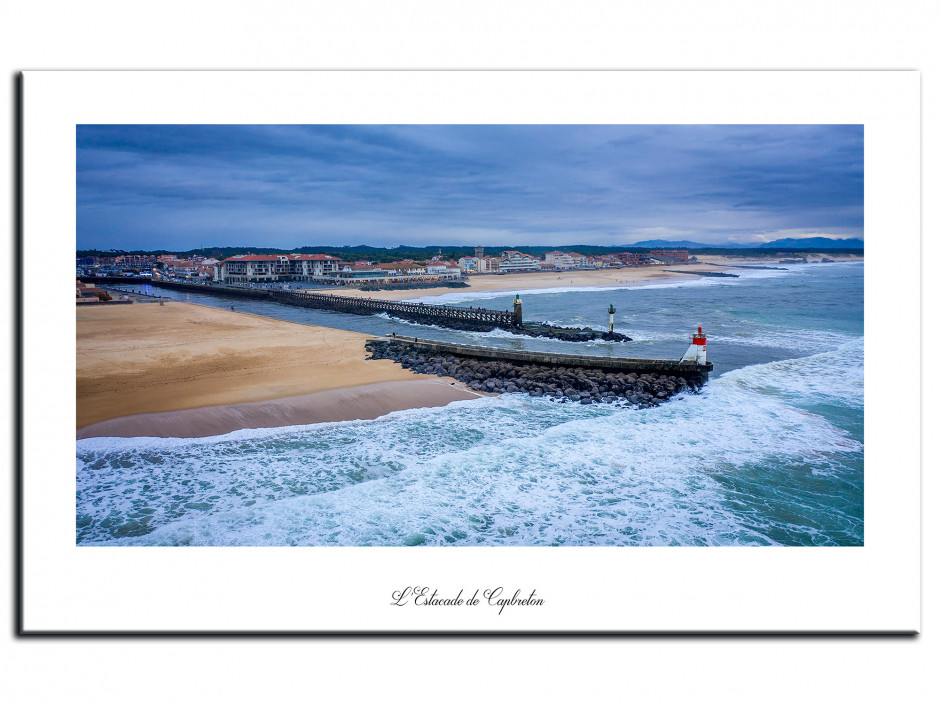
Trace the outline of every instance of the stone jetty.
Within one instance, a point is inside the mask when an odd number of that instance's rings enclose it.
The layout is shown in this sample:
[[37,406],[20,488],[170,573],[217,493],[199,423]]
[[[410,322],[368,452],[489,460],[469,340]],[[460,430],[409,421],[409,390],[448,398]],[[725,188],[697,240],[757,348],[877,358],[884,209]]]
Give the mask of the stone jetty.
[[679,270],[661,270],[665,272],[680,274],[689,274],[702,277],[725,278],[739,278],[740,275],[724,272],[687,271]]
[[357,287],[361,291],[389,291],[438,288],[469,288],[471,285],[463,281],[435,281],[431,282],[411,281],[404,282],[368,281],[364,281]]
[[502,351],[494,350],[492,355],[483,357],[449,352],[459,346],[447,345],[415,346],[433,341],[406,341],[392,337],[369,340],[365,346],[371,353],[370,359],[390,359],[417,373],[454,377],[475,390],[493,393],[523,393],[533,397],[546,397],[561,403],[594,404],[611,404],[644,408],[655,407],[678,393],[699,390],[706,377],[700,366],[683,365],[669,361],[647,361],[651,363],[663,363],[662,371],[652,371],[659,366],[655,364],[647,366],[651,371],[633,371],[606,367],[603,358],[596,358],[594,366],[577,365],[573,358],[570,364],[553,364],[548,361],[584,356],[552,356],[547,354],[506,351],[507,359],[499,359]]

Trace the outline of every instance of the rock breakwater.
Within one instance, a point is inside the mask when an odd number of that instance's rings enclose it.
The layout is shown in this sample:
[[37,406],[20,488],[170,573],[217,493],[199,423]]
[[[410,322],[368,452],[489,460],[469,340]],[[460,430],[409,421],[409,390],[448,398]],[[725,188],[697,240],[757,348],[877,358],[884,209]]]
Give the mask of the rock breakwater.
[[432,325],[447,329],[475,332],[491,332],[499,329],[506,330],[519,335],[548,338],[570,342],[584,342],[596,340],[604,340],[612,342],[628,342],[632,339],[626,335],[614,332],[602,332],[587,328],[556,327],[538,324],[506,325],[491,322],[437,315],[430,309],[425,312],[394,311],[387,315],[397,319],[422,325]]
[[416,282],[364,282],[358,287],[360,291],[386,291],[439,288],[469,288],[470,284],[463,281],[434,281],[430,282],[418,281]]
[[512,361],[477,360],[448,353],[420,350],[401,343],[387,342],[369,342],[366,346],[371,353],[370,359],[389,359],[418,374],[432,374],[456,378],[474,390],[493,393],[524,393],[534,397],[546,397],[562,403],[595,404],[602,403],[645,408],[656,406],[682,391],[698,391],[700,383],[677,376],[653,373],[642,374],[607,371],[600,369],[531,364]]
[[740,275],[724,272],[687,271],[677,270],[661,270],[665,272],[681,274],[691,274],[702,277],[725,278],[739,278]]

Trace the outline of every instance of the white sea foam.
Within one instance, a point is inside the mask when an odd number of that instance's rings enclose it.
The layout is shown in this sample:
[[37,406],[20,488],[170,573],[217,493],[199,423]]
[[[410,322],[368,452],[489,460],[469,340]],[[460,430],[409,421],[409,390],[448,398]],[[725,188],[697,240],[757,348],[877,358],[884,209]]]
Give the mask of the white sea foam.
[[595,292],[605,290],[623,290],[631,287],[622,285],[590,287],[585,286],[553,287],[529,289],[524,288],[501,290],[479,291],[457,291],[444,294],[414,298],[406,300],[413,303],[421,303],[451,305],[473,301],[501,299],[507,301],[507,307],[510,306],[516,294],[523,296],[586,292]]
[[810,329],[781,329],[772,331],[763,330],[759,332],[741,331],[733,335],[708,335],[709,342],[717,342],[729,345],[741,345],[774,348],[779,348],[806,353],[814,353],[832,350],[858,340],[858,337],[833,331],[826,331]]
[[721,377],[722,384],[733,384],[740,388],[762,393],[773,391],[804,402],[827,401],[852,408],[862,408],[864,403],[864,338],[857,338],[840,345],[836,350],[821,353],[802,358],[771,362],[730,371]]
[[[490,331],[470,331],[453,329],[426,323],[415,323],[382,313],[376,315],[392,322],[414,325],[444,332],[452,335],[456,334],[474,339],[504,339],[524,342],[538,340],[539,338],[532,336],[513,332],[511,329],[496,328]],[[608,342],[601,340],[584,342],[578,341],[568,341],[560,339],[552,339],[552,342],[564,345],[583,346],[591,346],[598,343],[608,345]],[[570,327],[587,325],[582,321],[560,321],[556,319],[549,319],[540,322],[559,327]],[[631,333],[614,328],[619,332],[624,332],[628,337]]]
[[[704,392],[644,411],[565,405],[514,395],[476,400],[456,408],[412,410],[370,425],[253,435],[213,445],[177,443],[152,456],[147,449],[79,453],[79,513],[91,527],[86,541],[115,540],[113,528],[99,526],[112,510],[130,516],[157,505],[163,509],[150,515],[156,528],[143,536],[116,536],[121,543],[275,545],[312,544],[364,545],[413,543],[529,545],[775,543],[770,534],[787,529],[745,522],[727,503],[726,491],[717,477],[778,462],[805,463],[838,473],[841,455],[860,452],[862,445],[825,420],[759,388],[758,381],[772,371],[750,369],[715,380]],[[840,363],[837,356],[798,364],[776,371],[780,388],[805,383],[820,366]],[[108,481],[120,467],[121,483]]]
[[594,293],[606,291],[650,289],[684,288],[702,286],[713,286],[717,284],[734,282],[735,278],[710,278],[669,279],[662,281],[652,281],[599,286],[566,286],[524,289],[526,288],[473,292],[459,291],[433,296],[426,296],[406,300],[415,303],[442,304],[449,305],[481,300],[504,299],[510,304],[516,294],[528,297],[533,296],[572,293]]
[[[737,346],[776,348],[806,353],[815,353],[834,349],[855,340],[855,336],[835,331],[781,328],[777,330],[769,330],[765,326],[758,329],[741,329],[730,335],[708,333],[709,342]],[[690,330],[659,330],[635,327],[631,325],[614,325],[614,332],[628,336],[634,343],[676,343],[677,356],[681,356],[690,340]],[[539,339],[498,328],[488,332],[460,331],[460,335],[475,339],[501,339],[527,342]],[[585,326],[585,321],[546,319],[547,324],[560,327]],[[609,347],[611,342],[600,339],[570,344],[586,348]],[[453,329],[427,324],[414,324],[452,334]],[[390,321],[404,323],[409,322],[384,314],[378,315]],[[564,344],[569,341],[556,340],[553,342]],[[629,351],[625,349],[622,355],[629,356]]]
[[517,288],[501,290],[479,291],[460,290],[437,295],[430,295],[408,299],[409,302],[418,303],[453,305],[467,302],[497,299],[504,299],[509,303],[516,294],[527,297],[543,295],[574,293],[595,293],[604,291],[673,289],[703,287],[726,286],[753,280],[771,279],[784,277],[801,272],[804,267],[817,267],[818,265],[801,265],[773,265],[779,269],[770,270],[728,269],[727,273],[737,275],[733,277],[695,277],[679,274],[661,281],[655,280],[647,280],[597,286],[563,286],[540,288]]
[[[76,507],[78,543],[248,545],[568,545],[859,544],[862,539],[862,461],[863,338],[832,330],[803,329],[790,309],[781,308],[788,326],[765,319],[765,293],[756,285],[727,290],[745,294],[716,309],[710,342],[739,348],[738,360],[765,360],[783,350],[790,359],[754,364],[714,377],[701,394],[680,396],[657,408],[641,410],[554,403],[521,395],[482,398],[438,408],[396,412],[378,420],[243,431],[210,439],[88,439],[77,443]],[[669,294],[667,310],[625,315],[615,328],[643,343],[684,346],[688,331],[671,331],[671,309],[687,298]],[[755,270],[740,279],[691,280],[660,285],[666,287],[738,285],[754,277],[785,276],[773,270]],[[521,338],[506,330],[483,334],[460,333],[473,338]]]

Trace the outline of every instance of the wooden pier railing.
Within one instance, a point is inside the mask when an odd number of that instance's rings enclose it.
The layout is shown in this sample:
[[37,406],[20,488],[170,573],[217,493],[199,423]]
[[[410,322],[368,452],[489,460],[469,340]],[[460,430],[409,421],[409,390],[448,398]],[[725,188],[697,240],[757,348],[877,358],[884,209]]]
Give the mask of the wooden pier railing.
[[306,292],[282,291],[270,291],[271,298],[282,303],[356,314],[365,314],[384,313],[409,319],[444,319],[483,324],[503,328],[514,328],[518,326],[511,312],[469,307],[461,307],[381,300],[366,298],[339,296]]
[[516,329],[520,327],[512,312],[470,307],[462,307],[393,301],[300,291],[198,284],[160,280],[149,282],[155,286],[207,294],[231,296],[264,300],[271,300],[290,305],[362,315],[384,313],[415,322],[441,323],[445,321],[452,321],[459,327],[491,329],[495,327],[506,329]]

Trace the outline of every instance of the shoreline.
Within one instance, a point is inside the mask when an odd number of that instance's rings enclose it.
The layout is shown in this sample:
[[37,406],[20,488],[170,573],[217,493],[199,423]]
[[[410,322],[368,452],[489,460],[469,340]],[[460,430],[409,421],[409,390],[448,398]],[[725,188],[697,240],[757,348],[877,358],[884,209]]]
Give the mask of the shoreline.
[[77,440],[105,437],[201,438],[221,435],[240,430],[297,426],[329,422],[372,420],[396,411],[444,406],[455,401],[472,400],[485,395],[467,389],[461,384],[436,378],[387,382],[355,386],[271,400],[131,415],[95,423],[77,430]]
[[[395,301],[447,295],[488,294],[513,294],[518,291],[557,288],[587,288],[596,289],[634,287],[685,281],[702,278],[702,273],[733,272],[738,265],[780,266],[777,257],[759,257],[737,258],[718,255],[708,257],[708,262],[657,266],[591,270],[569,270],[558,272],[543,272],[471,275],[468,280],[470,287],[439,287],[370,291],[344,287],[332,287],[309,289],[313,293],[323,293],[341,296]],[[836,262],[863,262],[864,258],[860,255],[828,255]],[[666,272],[664,268],[677,269],[689,268],[687,273]],[[825,255],[812,255],[809,262],[820,262]]]
[[[77,308],[77,439],[96,437],[207,437],[250,428],[268,428],[339,421],[370,420],[404,409],[436,407],[482,396],[452,378],[413,373],[388,360],[368,360],[364,344],[369,335],[181,302],[168,302],[164,307],[142,306]],[[443,288],[357,293],[391,300],[465,293],[491,293],[557,288],[559,274],[542,274],[486,276],[488,286],[461,289]],[[608,281],[625,271],[580,271],[562,287],[603,288],[646,285],[696,279],[701,271],[727,271],[743,261],[690,266],[689,277],[648,270],[640,280]],[[860,258],[847,257],[839,261],[864,261]]]

